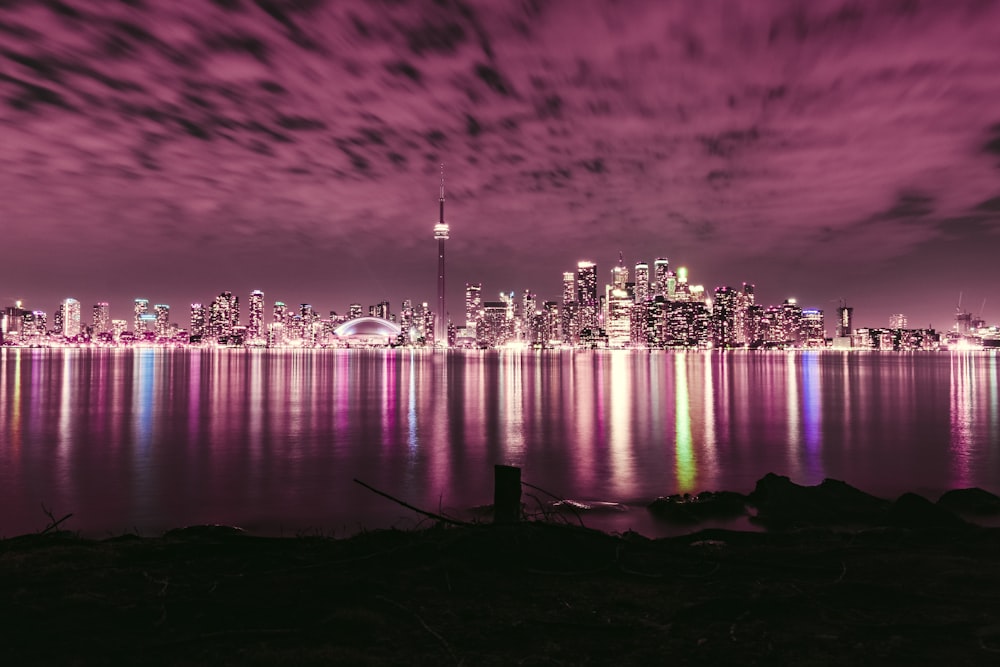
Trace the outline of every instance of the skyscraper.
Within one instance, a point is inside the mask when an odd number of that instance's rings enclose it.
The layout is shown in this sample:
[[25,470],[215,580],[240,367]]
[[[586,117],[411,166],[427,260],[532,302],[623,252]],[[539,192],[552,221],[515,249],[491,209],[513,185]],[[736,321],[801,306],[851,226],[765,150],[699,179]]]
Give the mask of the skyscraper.
[[654,265],[654,272],[653,279],[655,283],[654,292],[655,295],[669,296],[668,291],[667,279],[669,272],[669,262],[667,258],[655,258]]
[[635,276],[635,303],[640,304],[645,302],[650,297],[649,286],[649,268],[647,263],[643,262],[639,262],[634,266]]
[[476,324],[480,316],[482,305],[481,293],[482,287],[482,283],[466,283],[465,306],[466,321],[465,325],[468,333],[474,336],[476,328]]
[[156,304],[154,308],[156,327],[156,334],[160,337],[165,337],[169,335],[170,322],[169,324],[170,305],[165,304]]
[[110,319],[109,304],[106,302],[101,302],[93,305],[93,324],[94,334],[106,333],[109,331]]
[[189,334],[192,340],[200,340],[205,332],[205,326],[206,314],[205,307],[200,303],[191,303],[190,331]]
[[439,221],[434,227],[434,237],[438,242],[437,309],[435,340],[447,347],[446,325],[447,327],[445,299],[445,243],[449,238],[449,225],[445,222],[444,211],[445,201],[444,178],[444,166],[442,163],[439,202]]
[[597,282],[597,272],[596,265],[589,261],[579,261],[576,276],[576,289],[577,295],[576,302],[578,303],[581,329],[596,329],[598,325],[597,317],[598,311]]
[[68,338],[76,336],[81,332],[81,313],[80,302],[73,298],[66,298],[63,303],[63,335]]
[[144,327],[142,316],[148,314],[149,303],[148,299],[138,298],[134,300],[134,331],[137,336],[143,331]]
[[260,340],[264,334],[263,325],[263,320],[264,298],[263,292],[259,290],[255,290],[251,292],[249,300],[249,309],[247,335],[250,340]]

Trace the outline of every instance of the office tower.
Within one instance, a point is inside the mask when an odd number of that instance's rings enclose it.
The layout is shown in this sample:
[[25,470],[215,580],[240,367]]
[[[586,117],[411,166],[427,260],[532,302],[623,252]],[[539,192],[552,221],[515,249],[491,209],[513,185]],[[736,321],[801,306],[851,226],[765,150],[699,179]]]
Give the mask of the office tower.
[[803,313],[802,309],[797,303],[795,299],[786,299],[781,306],[782,314],[781,325],[785,334],[784,340],[789,344],[794,345],[800,344],[802,340],[802,317]]
[[355,319],[359,318],[363,316],[363,312],[362,307],[360,303],[350,303],[348,310],[348,319]]
[[817,348],[825,347],[826,343],[824,318],[824,314],[822,310],[814,309],[803,309],[801,313],[800,336],[800,342],[804,347]]
[[93,327],[95,335],[109,332],[110,318],[109,304],[106,302],[101,302],[93,305]]
[[438,243],[437,305],[437,332],[436,340],[440,341],[442,345],[447,346],[446,332],[444,328],[446,324],[445,285],[445,244],[449,237],[449,227],[445,220],[444,212],[445,202],[444,175],[444,165],[441,164],[441,177],[439,201],[439,221],[434,227],[434,237]]
[[63,301],[63,335],[68,338],[77,336],[81,330],[81,309],[79,300],[68,298]]
[[205,335],[206,313],[205,307],[200,303],[192,303],[190,314],[190,330],[189,335],[192,340],[199,340]]
[[836,337],[850,337],[853,332],[853,308],[847,306],[846,301],[841,301],[837,311],[837,318]]
[[649,268],[647,263],[643,262],[639,262],[634,266],[635,276],[635,303],[643,303],[650,297],[649,274]]
[[137,336],[142,332],[144,327],[143,316],[148,314],[149,304],[148,299],[138,298],[134,300],[134,329],[133,329]]
[[562,304],[575,303],[576,301],[576,289],[575,274],[572,272],[564,272],[562,280]]
[[579,261],[576,276],[576,301],[579,308],[580,330],[588,329],[592,331],[598,328],[598,314],[597,273],[596,265],[589,261]]
[[390,317],[390,304],[388,300],[383,300],[374,305],[371,309],[372,315],[379,318],[388,320]]
[[667,281],[669,270],[669,262],[667,258],[660,258],[654,259],[653,279],[654,283],[653,294],[659,296],[667,296],[668,289],[667,285]]
[[527,332],[530,331],[534,316],[536,312],[537,296],[528,289],[525,289],[522,294],[520,309],[520,319],[521,329],[525,334],[527,338]]
[[239,323],[239,306],[238,297],[228,291],[224,291],[214,299],[209,309],[209,322],[208,331],[210,336],[222,340],[229,340]]
[[739,335],[739,303],[742,296],[730,286],[723,286],[715,288],[711,314],[712,334],[713,346],[721,348],[730,348],[735,347],[742,336]]
[[260,340],[264,335],[263,323],[264,295],[261,290],[253,290],[249,298],[248,307],[249,311],[248,316],[248,320],[247,335],[250,340]]
[[665,325],[666,329],[666,346],[682,348],[698,348],[706,346],[711,340],[710,314],[705,303],[700,301],[666,301]]
[[284,324],[287,317],[287,307],[285,303],[281,301],[276,301],[273,308],[272,322]]
[[546,319],[545,325],[547,338],[545,340],[546,344],[559,340],[560,315],[558,303],[554,301],[544,301],[542,311]]
[[619,262],[612,270],[612,280],[611,285],[613,289],[626,290],[628,281],[629,273],[627,268],[624,264],[623,256],[621,252],[619,254]]
[[623,348],[628,346],[631,341],[631,320],[630,315],[633,302],[625,288],[609,290],[607,297],[607,306],[606,329],[608,340],[608,347],[615,348]]
[[165,304],[157,304],[154,306],[155,322],[155,328],[157,336],[162,337],[167,337],[170,333],[170,324],[169,320],[170,306]]
[[503,300],[483,302],[482,307],[483,314],[477,326],[477,345],[481,348],[490,348],[503,346],[509,339],[508,301]]
[[481,297],[482,283],[466,283],[465,298],[465,305],[466,327],[468,335],[474,336],[475,332],[476,324],[479,318],[482,306],[482,301]]
[[908,320],[905,314],[894,314],[890,315],[889,322],[889,328],[894,329],[906,329],[908,325]]
[[111,329],[113,337],[113,340],[118,341],[121,339],[122,335],[127,329],[128,324],[126,320],[116,319],[111,320]]

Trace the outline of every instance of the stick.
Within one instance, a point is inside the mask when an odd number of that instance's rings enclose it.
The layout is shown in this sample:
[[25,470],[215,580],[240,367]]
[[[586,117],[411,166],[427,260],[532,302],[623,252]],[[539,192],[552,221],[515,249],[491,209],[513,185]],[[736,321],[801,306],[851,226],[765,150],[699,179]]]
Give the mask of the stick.
[[446,523],[459,526],[471,526],[474,524],[454,519],[418,508],[389,494],[375,488],[354,477],[353,481],[367,489],[404,507],[430,518]]
[[581,527],[586,527],[582,519],[573,506],[568,504],[566,500],[542,488],[523,481],[520,484],[539,491],[547,495],[564,504],[563,506],[569,508],[576,518]]

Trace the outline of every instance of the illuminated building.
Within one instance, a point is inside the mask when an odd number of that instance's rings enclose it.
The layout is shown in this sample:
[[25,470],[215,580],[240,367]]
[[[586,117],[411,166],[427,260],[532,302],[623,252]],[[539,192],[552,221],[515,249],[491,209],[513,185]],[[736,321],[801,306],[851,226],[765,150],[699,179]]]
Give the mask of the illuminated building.
[[737,292],[731,287],[724,286],[715,288],[711,316],[713,346],[720,348],[732,348],[738,346],[741,337],[737,320],[738,316],[740,299]]
[[665,279],[668,283],[664,296],[669,300],[675,300],[686,301],[690,299],[691,291],[688,281],[688,270],[684,267],[679,267],[676,276],[667,275]]
[[144,327],[142,316],[148,315],[149,303],[148,299],[138,298],[134,300],[134,327],[133,329],[137,337],[143,332],[143,325]]
[[109,304],[106,302],[99,302],[93,306],[93,327],[95,335],[109,332],[110,316]]
[[449,227],[445,220],[444,212],[445,202],[444,173],[444,165],[441,164],[441,177],[439,201],[439,221],[434,227],[434,237],[438,242],[437,308],[437,326],[435,339],[443,345],[447,345],[445,326],[446,321],[445,286],[445,244],[449,237]]
[[606,323],[607,343],[609,347],[618,348],[627,347],[631,341],[631,323],[630,312],[634,302],[629,297],[627,290],[623,288],[615,288],[610,290],[607,301],[607,313]]
[[208,335],[225,344],[233,336],[239,323],[239,298],[228,291],[224,291],[214,299],[209,309]]
[[635,278],[635,303],[644,303],[650,297],[649,270],[648,264],[644,262],[639,262],[634,266]]
[[390,303],[384,299],[370,308],[370,313],[372,316],[387,320],[390,320]]
[[169,333],[170,324],[169,320],[170,306],[166,304],[156,304],[154,307],[155,321],[155,330],[158,337],[167,337]]
[[548,337],[545,339],[547,343],[557,342],[559,339],[560,315],[558,303],[554,301],[544,301],[542,312],[545,317],[545,325],[546,329],[545,334]]
[[80,334],[81,330],[81,311],[80,302],[72,298],[68,298],[63,301],[63,335],[68,338],[74,337]]
[[519,322],[522,333],[522,338],[527,339],[531,337],[530,333],[536,312],[537,296],[528,289],[525,289],[522,295],[520,307],[520,315]]
[[891,314],[889,320],[889,329],[906,329],[908,324],[908,320],[905,314]]
[[575,301],[563,303],[561,317],[561,339],[563,343],[570,345],[574,345],[580,342],[580,317],[578,305]]
[[612,288],[618,290],[626,290],[628,281],[629,273],[627,268],[624,264],[622,254],[619,252],[619,262],[612,270]]
[[478,319],[481,313],[482,301],[481,297],[482,283],[466,283],[465,298],[465,325],[467,334],[474,337]]
[[595,263],[588,261],[579,261],[576,275],[576,300],[579,310],[579,321],[581,334],[585,329],[589,333],[598,328],[597,270]]
[[653,295],[668,297],[668,290],[667,279],[670,272],[668,259],[663,257],[654,259],[653,278]]
[[822,310],[814,309],[803,309],[801,314],[800,335],[800,342],[802,346],[813,348],[825,347],[826,345],[824,314]]
[[205,335],[206,313],[205,307],[200,303],[192,303],[190,313],[190,330],[189,334],[192,342],[198,342]]
[[710,316],[706,304],[700,301],[667,301],[665,317],[666,337],[665,344],[670,347],[685,348],[699,348],[706,347],[710,341]]
[[576,301],[576,285],[575,274],[572,272],[564,272],[562,275],[562,304],[575,303]]
[[126,332],[128,324],[126,320],[118,319],[111,320],[111,329],[113,336],[113,340],[117,342],[121,340],[123,334]]
[[261,339],[264,333],[263,326],[264,295],[261,290],[255,290],[251,292],[248,303],[248,316],[247,335],[248,339],[256,341]]
[[276,301],[273,308],[272,315],[272,323],[280,323],[284,324],[286,321],[288,312],[286,304],[281,301]]
[[790,345],[799,345],[802,341],[802,308],[798,306],[795,299],[786,299],[782,305],[782,316],[781,323],[785,336],[784,341]]
[[837,310],[837,323],[835,335],[839,338],[849,338],[853,332],[853,308],[847,306],[846,301],[841,301]]
[[509,342],[510,328],[508,316],[508,303],[504,301],[488,301],[483,303],[483,315],[477,327],[477,345],[481,348],[490,348],[499,347]]
[[362,307],[360,303],[350,303],[348,309],[348,320],[357,319],[363,316],[363,312]]

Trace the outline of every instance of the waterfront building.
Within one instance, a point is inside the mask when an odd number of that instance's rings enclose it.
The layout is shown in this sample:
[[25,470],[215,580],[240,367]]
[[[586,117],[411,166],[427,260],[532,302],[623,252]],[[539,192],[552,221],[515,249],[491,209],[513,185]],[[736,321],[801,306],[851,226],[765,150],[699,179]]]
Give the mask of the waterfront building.
[[816,348],[821,348],[826,346],[826,341],[824,317],[823,311],[818,309],[802,309],[800,329],[800,344],[805,347]]
[[645,302],[650,296],[649,273],[649,268],[647,262],[640,262],[635,264],[634,271],[634,280],[635,284],[634,291],[635,303],[639,304]]
[[110,311],[108,302],[99,302],[93,306],[92,314],[93,320],[93,329],[95,334],[101,334],[109,332],[110,320]]
[[653,275],[653,296],[662,296],[670,298],[670,294],[668,288],[668,279],[670,275],[669,262],[667,258],[660,257],[654,260]]
[[483,302],[483,315],[477,327],[477,345],[481,348],[493,348],[505,345],[510,339],[512,319],[508,319],[508,303],[502,300]]
[[899,313],[890,315],[889,322],[889,329],[906,329],[908,325],[908,317],[904,314]]
[[846,301],[841,301],[837,311],[837,323],[835,335],[839,337],[849,338],[852,334],[853,330],[853,308],[847,306]]
[[239,298],[228,291],[224,291],[215,298],[209,308],[209,319],[208,332],[210,336],[223,343],[228,343],[235,333],[235,329],[239,324]]
[[434,228],[434,237],[438,243],[437,307],[437,315],[436,320],[438,329],[431,329],[435,333],[430,337],[447,347],[447,339],[445,327],[447,313],[446,306],[445,252],[446,242],[449,238],[449,226],[445,221],[444,211],[445,207],[445,194],[444,165],[442,163],[439,200],[439,219]]
[[169,320],[170,306],[166,304],[156,304],[154,307],[155,321],[155,330],[158,337],[166,337],[170,335],[170,322]]
[[264,334],[263,325],[264,295],[261,290],[253,290],[250,295],[248,303],[248,315],[247,336],[249,340],[255,341],[259,341]]
[[288,310],[286,304],[281,301],[275,301],[272,313],[272,323],[278,323],[285,324],[288,316]]
[[149,304],[149,299],[138,298],[134,300],[134,315],[133,322],[134,326],[133,330],[138,338],[143,331],[143,316],[148,314]]
[[665,323],[667,330],[665,344],[670,347],[681,348],[704,348],[710,343],[710,317],[708,309],[705,303],[700,301],[666,301]]
[[111,330],[114,342],[119,342],[122,338],[123,334],[127,331],[128,324],[126,320],[120,319],[113,319],[111,322]]
[[192,303],[190,307],[190,329],[189,333],[191,342],[199,342],[205,334],[206,316],[206,310],[203,304],[199,303]]
[[358,303],[350,303],[348,309],[348,319],[350,320],[357,319],[363,316],[362,304]]
[[588,261],[579,261],[576,276],[576,300],[579,310],[579,322],[580,328],[579,333],[583,334],[584,330],[592,331],[598,328],[598,315],[597,270],[595,263]]
[[711,314],[712,343],[714,347],[726,349],[736,347],[740,340],[738,321],[739,303],[740,299],[736,290],[728,286],[723,286],[715,288]]
[[475,337],[476,326],[481,314],[482,302],[481,295],[482,287],[482,283],[466,283],[465,296],[465,321],[466,335]]
[[607,315],[605,328],[606,330],[608,347],[615,348],[625,348],[631,343],[631,309],[634,304],[625,288],[615,288],[610,290],[607,300]]
[[75,337],[81,333],[81,306],[79,301],[73,298],[67,298],[62,302],[63,326],[62,335],[68,338]]
[[574,272],[563,272],[562,277],[562,304],[575,303],[576,301],[576,280]]

